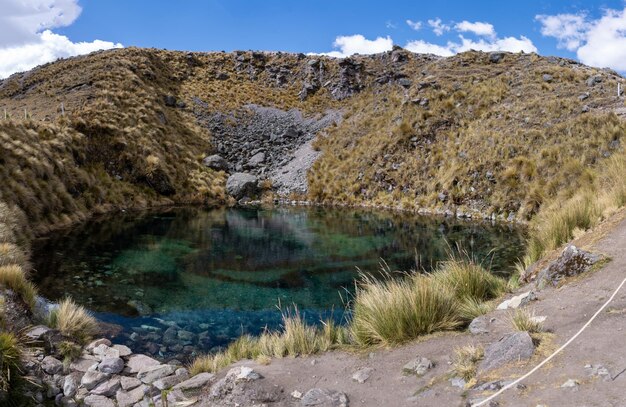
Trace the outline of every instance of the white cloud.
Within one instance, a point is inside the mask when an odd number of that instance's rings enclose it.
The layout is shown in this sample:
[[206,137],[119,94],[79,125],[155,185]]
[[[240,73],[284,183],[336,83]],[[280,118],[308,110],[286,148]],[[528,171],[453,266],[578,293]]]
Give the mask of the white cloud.
[[456,24],[455,29],[460,32],[470,32],[478,36],[481,36],[493,38],[497,35],[496,34],[493,24],[482,22],[475,22],[463,21]]
[[559,46],[576,52],[578,59],[585,64],[600,67],[609,67],[622,72],[626,71],[626,8],[621,10],[609,9],[604,10],[602,16],[597,19],[590,19],[586,13],[574,14],[540,15],[535,17],[542,25],[541,33],[545,36],[556,38]]
[[585,39],[586,35],[586,31],[590,28],[590,24],[586,20],[585,14],[560,14],[558,15],[538,15],[534,18],[542,24],[541,31],[542,35],[557,38],[559,48],[565,48],[570,51],[575,51]]
[[337,37],[333,44],[333,47],[340,50],[330,52],[324,54],[329,56],[343,58],[357,53],[360,54],[373,54],[387,51],[392,49],[393,43],[392,39],[389,36],[385,37],[378,37],[374,40],[368,40],[363,35],[357,34],[358,35],[342,36]]
[[444,24],[440,18],[435,18],[437,19],[430,19],[427,21],[429,26],[433,28],[433,32],[438,36],[440,36],[444,34],[444,32],[450,31],[451,28],[450,25]]
[[51,29],[71,25],[80,14],[81,10],[77,0],[1,0],[2,13],[0,17],[0,78],[16,72],[30,69],[40,64],[53,61],[59,58],[88,53],[97,50],[123,46],[111,42],[96,40],[92,42],[84,42],[74,43],[67,37],[53,33]]
[[418,53],[433,54],[441,56],[450,56],[454,55],[453,44],[449,43],[444,46],[426,42],[422,40],[415,40],[413,41],[409,41],[405,46],[406,49],[412,52]]
[[408,26],[414,30],[420,30],[422,26],[422,22],[420,21],[415,21],[408,19],[407,18],[406,22]]
[[458,42],[450,41],[444,45],[440,45],[426,42],[422,40],[410,41],[404,47],[412,52],[421,53],[430,53],[441,56],[450,56],[454,54],[471,50],[476,50],[488,52],[495,51],[499,51],[518,52],[522,51],[527,52],[537,52],[537,48],[534,45],[531,40],[526,37],[522,36],[518,38],[513,37],[497,38],[490,40],[481,39],[477,41],[470,40],[460,35]]

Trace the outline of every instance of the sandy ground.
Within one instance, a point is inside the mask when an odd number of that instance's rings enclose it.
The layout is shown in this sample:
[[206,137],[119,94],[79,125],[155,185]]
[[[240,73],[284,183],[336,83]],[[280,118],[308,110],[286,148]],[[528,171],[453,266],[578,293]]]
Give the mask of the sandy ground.
[[[479,400],[492,393],[452,386],[450,380],[452,368],[450,362],[455,347],[472,343],[486,345],[496,341],[513,330],[509,320],[509,311],[494,311],[488,315],[496,319],[489,334],[473,335],[468,332],[437,334],[408,345],[393,349],[381,349],[362,354],[333,352],[306,358],[290,358],[274,360],[266,367],[250,360],[238,363],[250,366],[263,375],[262,384],[278,387],[283,391],[284,400],[274,405],[300,405],[290,395],[294,390],[304,393],[311,388],[320,387],[344,392],[350,400],[350,406],[466,406],[470,401]],[[549,363],[517,387],[509,390],[497,398],[496,406],[626,406],[626,286],[611,304],[576,341]],[[516,363],[484,376],[477,377],[478,384],[496,380],[511,380],[521,376],[539,363],[548,354],[570,338],[608,298],[626,275],[626,221],[622,215],[605,234],[594,243],[588,238],[577,243],[611,257],[612,261],[602,268],[571,280],[559,288],[552,288],[537,292],[538,300],[527,305],[539,315],[546,316],[545,328],[552,333],[538,348],[530,361]],[[427,357],[436,364],[424,377],[402,375],[402,366],[417,356]],[[374,369],[369,379],[361,384],[352,379],[353,372],[366,366]],[[571,389],[560,386],[570,379],[576,380],[579,384]],[[594,375],[599,365],[608,369],[609,375]],[[532,287],[522,287],[519,292],[526,291]]]

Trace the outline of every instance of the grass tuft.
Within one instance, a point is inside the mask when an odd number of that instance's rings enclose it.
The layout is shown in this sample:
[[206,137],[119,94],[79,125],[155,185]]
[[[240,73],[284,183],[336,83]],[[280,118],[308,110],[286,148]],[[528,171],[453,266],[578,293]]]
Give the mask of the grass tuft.
[[454,372],[457,376],[462,378],[466,381],[470,381],[476,374],[478,362],[484,357],[484,349],[482,346],[470,345],[466,345],[455,349],[452,363]]
[[527,309],[518,308],[513,312],[509,315],[509,319],[512,325],[516,330],[521,331],[525,331],[532,334],[543,332],[543,323],[537,320],[534,312]]
[[29,307],[32,310],[35,306],[37,291],[35,287],[27,278],[26,274],[21,266],[17,265],[9,265],[5,266],[0,266],[0,286],[12,290],[20,296]]
[[21,371],[21,359],[23,352],[23,348],[20,339],[12,333],[6,332],[0,332],[0,394],[9,392],[13,389],[15,389],[15,383],[19,380]]
[[93,316],[83,307],[74,303],[71,299],[67,298],[60,302],[58,308],[51,312],[49,318],[49,325],[59,330],[63,334],[77,340],[81,344],[87,343],[97,331],[97,323]]

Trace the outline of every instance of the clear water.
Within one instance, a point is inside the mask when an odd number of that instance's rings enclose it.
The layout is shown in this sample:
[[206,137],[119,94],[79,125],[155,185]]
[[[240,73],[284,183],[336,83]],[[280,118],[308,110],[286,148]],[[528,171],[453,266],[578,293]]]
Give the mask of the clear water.
[[34,251],[35,280],[42,294],[53,301],[68,295],[95,313],[98,318],[111,324],[117,334],[114,341],[127,344],[137,351],[148,352],[163,358],[185,358],[194,353],[215,350],[244,333],[256,334],[267,328],[277,328],[280,324],[279,303],[284,307],[295,305],[311,323],[330,317],[341,320],[359,271],[377,273],[382,258],[393,270],[408,270],[416,268],[416,257],[420,258],[420,267],[427,270],[438,260],[444,259],[449,248],[459,244],[492,264],[493,269],[506,274],[522,249],[522,232],[512,227],[421,217],[404,214],[345,209],[287,207],[268,210],[256,209],[223,209],[207,210],[195,208],[174,209],[165,212],[117,215],[90,222],[68,232],[60,233],[37,242]]

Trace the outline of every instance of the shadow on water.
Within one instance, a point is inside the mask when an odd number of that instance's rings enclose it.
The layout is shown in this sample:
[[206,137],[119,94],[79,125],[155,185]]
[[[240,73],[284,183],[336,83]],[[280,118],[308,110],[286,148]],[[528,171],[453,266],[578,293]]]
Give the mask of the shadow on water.
[[281,316],[276,304],[296,305],[310,322],[318,322],[322,316],[341,320],[345,300],[353,290],[358,267],[365,272],[376,273],[383,258],[393,270],[415,269],[416,252],[420,259],[420,266],[427,271],[438,261],[444,259],[450,246],[460,245],[481,258],[489,257],[493,270],[506,275],[522,250],[523,232],[511,226],[496,226],[396,213],[348,209],[308,208],[287,208],[269,209],[214,209],[184,208],[155,213],[116,215],[92,221],[72,230],[37,241],[34,246],[34,278],[44,296],[54,301],[68,295],[94,312],[102,320],[120,325],[123,331],[115,340],[131,345],[135,350],[153,353],[163,357],[184,357],[192,352],[203,351],[226,344],[243,333],[257,334],[266,327],[278,328]]

